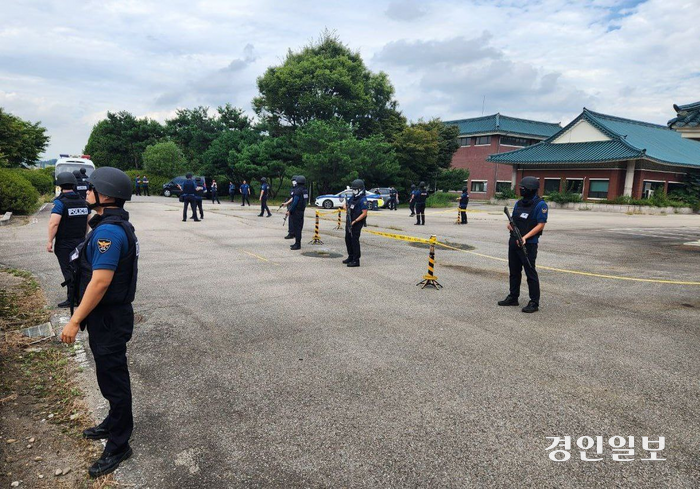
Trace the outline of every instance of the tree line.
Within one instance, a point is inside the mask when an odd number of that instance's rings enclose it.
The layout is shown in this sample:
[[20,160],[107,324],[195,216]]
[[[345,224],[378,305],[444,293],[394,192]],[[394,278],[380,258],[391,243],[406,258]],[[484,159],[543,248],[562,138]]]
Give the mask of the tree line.
[[333,33],[325,32],[319,39],[296,52],[289,50],[281,65],[269,67],[257,80],[259,94],[251,102],[257,118],[248,117],[242,109],[227,104],[214,110],[202,106],[177,110],[176,115],[163,123],[147,118],[137,118],[125,111],[111,112],[94,126],[84,151],[99,166],[113,166],[124,170],[137,169],[156,174],[174,176],[187,171],[233,181],[256,180],[264,176],[276,183],[276,189],[293,174],[302,173],[322,192],[334,192],[342,189],[355,178],[362,178],[371,186],[395,186],[401,190],[421,181],[445,190],[460,188],[468,173],[464,170],[450,169],[452,156],[458,147],[458,128],[444,124],[439,120],[408,122],[399,110],[393,87],[385,73],[373,73],[365,65],[360,55],[346,46]]

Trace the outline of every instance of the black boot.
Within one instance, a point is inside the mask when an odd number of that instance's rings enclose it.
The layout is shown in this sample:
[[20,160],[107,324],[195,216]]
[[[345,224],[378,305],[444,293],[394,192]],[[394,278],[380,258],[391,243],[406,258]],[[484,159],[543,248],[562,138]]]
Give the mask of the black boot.
[[499,307],[500,306],[518,306],[519,304],[518,299],[509,295],[503,300],[498,302]]
[[69,308],[71,305],[71,303],[69,299],[57,304],[57,307],[62,308]]
[[126,448],[118,452],[103,452],[102,456],[89,468],[89,475],[93,478],[99,477],[110,473],[117,469],[121,462],[129,458],[133,453],[131,448],[127,444]]
[[83,431],[83,436],[84,438],[93,440],[106,439],[109,437],[109,430],[102,426],[102,422],[101,424],[91,428],[89,428]]
[[285,236],[284,239],[294,239],[294,235],[290,234],[289,234]]
[[301,248],[302,247],[298,244],[295,244],[290,246],[290,250],[300,250]]
[[533,301],[529,301],[528,305],[523,308],[522,307],[522,312],[527,313],[533,313],[537,311],[538,311],[538,305],[537,303]]
[[354,260],[350,257],[349,257],[341,262],[344,264],[347,264],[352,262]]
[[347,264],[347,267],[360,267],[360,262],[358,261],[352,261]]
[[423,214],[421,214],[421,225],[425,225],[425,215]]

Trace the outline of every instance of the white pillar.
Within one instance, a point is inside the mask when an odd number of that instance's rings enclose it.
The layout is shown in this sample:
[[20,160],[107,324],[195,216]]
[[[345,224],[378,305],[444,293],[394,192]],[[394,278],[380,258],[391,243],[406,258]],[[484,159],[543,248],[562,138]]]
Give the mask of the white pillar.
[[516,165],[513,165],[512,167],[511,182],[511,188],[513,188],[514,189],[516,185],[517,173]]
[[625,179],[624,192],[624,196],[632,197],[632,193],[634,180],[635,162],[634,159],[627,162],[627,169]]

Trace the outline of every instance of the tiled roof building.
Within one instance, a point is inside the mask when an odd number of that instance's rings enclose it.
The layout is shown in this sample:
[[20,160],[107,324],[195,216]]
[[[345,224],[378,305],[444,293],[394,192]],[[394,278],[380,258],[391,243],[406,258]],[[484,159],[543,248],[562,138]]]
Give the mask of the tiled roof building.
[[685,138],[700,140],[700,102],[695,102],[695,103],[684,105],[673,105],[674,110],[677,112],[677,116],[668,122],[668,127],[679,132]]

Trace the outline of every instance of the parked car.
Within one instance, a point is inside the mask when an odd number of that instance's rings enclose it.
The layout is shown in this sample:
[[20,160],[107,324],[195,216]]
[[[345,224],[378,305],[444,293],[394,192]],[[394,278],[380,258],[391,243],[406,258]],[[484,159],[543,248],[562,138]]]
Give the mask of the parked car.
[[384,205],[380,206],[383,208],[387,207],[390,197],[390,188],[386,187],[383,187],[379,188],[374,188],[369,190],[370,193],[381,195]]
[[[177,186],[180,185],[181,187],[186,180],[186,178],[184,175],[173,178],[169,183],[163,184],[162,195],[166,197],[175,196],[179,196],[182,190]],[[204,177],[198,177],[200,178],[204,179]],[[193,179],[197,178],[197,177],[193,177]]]
[[[352,195],[352,190],[349,188],[336,194],[331,194],[321,195],[316,198],[315,203],[316,207],[322,207],[325,209],[331,209],[339,207],[344,203],[347,198]],[[371,206],[372,210],[374,210],[385,205],[381,195],[367,192],[366,196]]]

